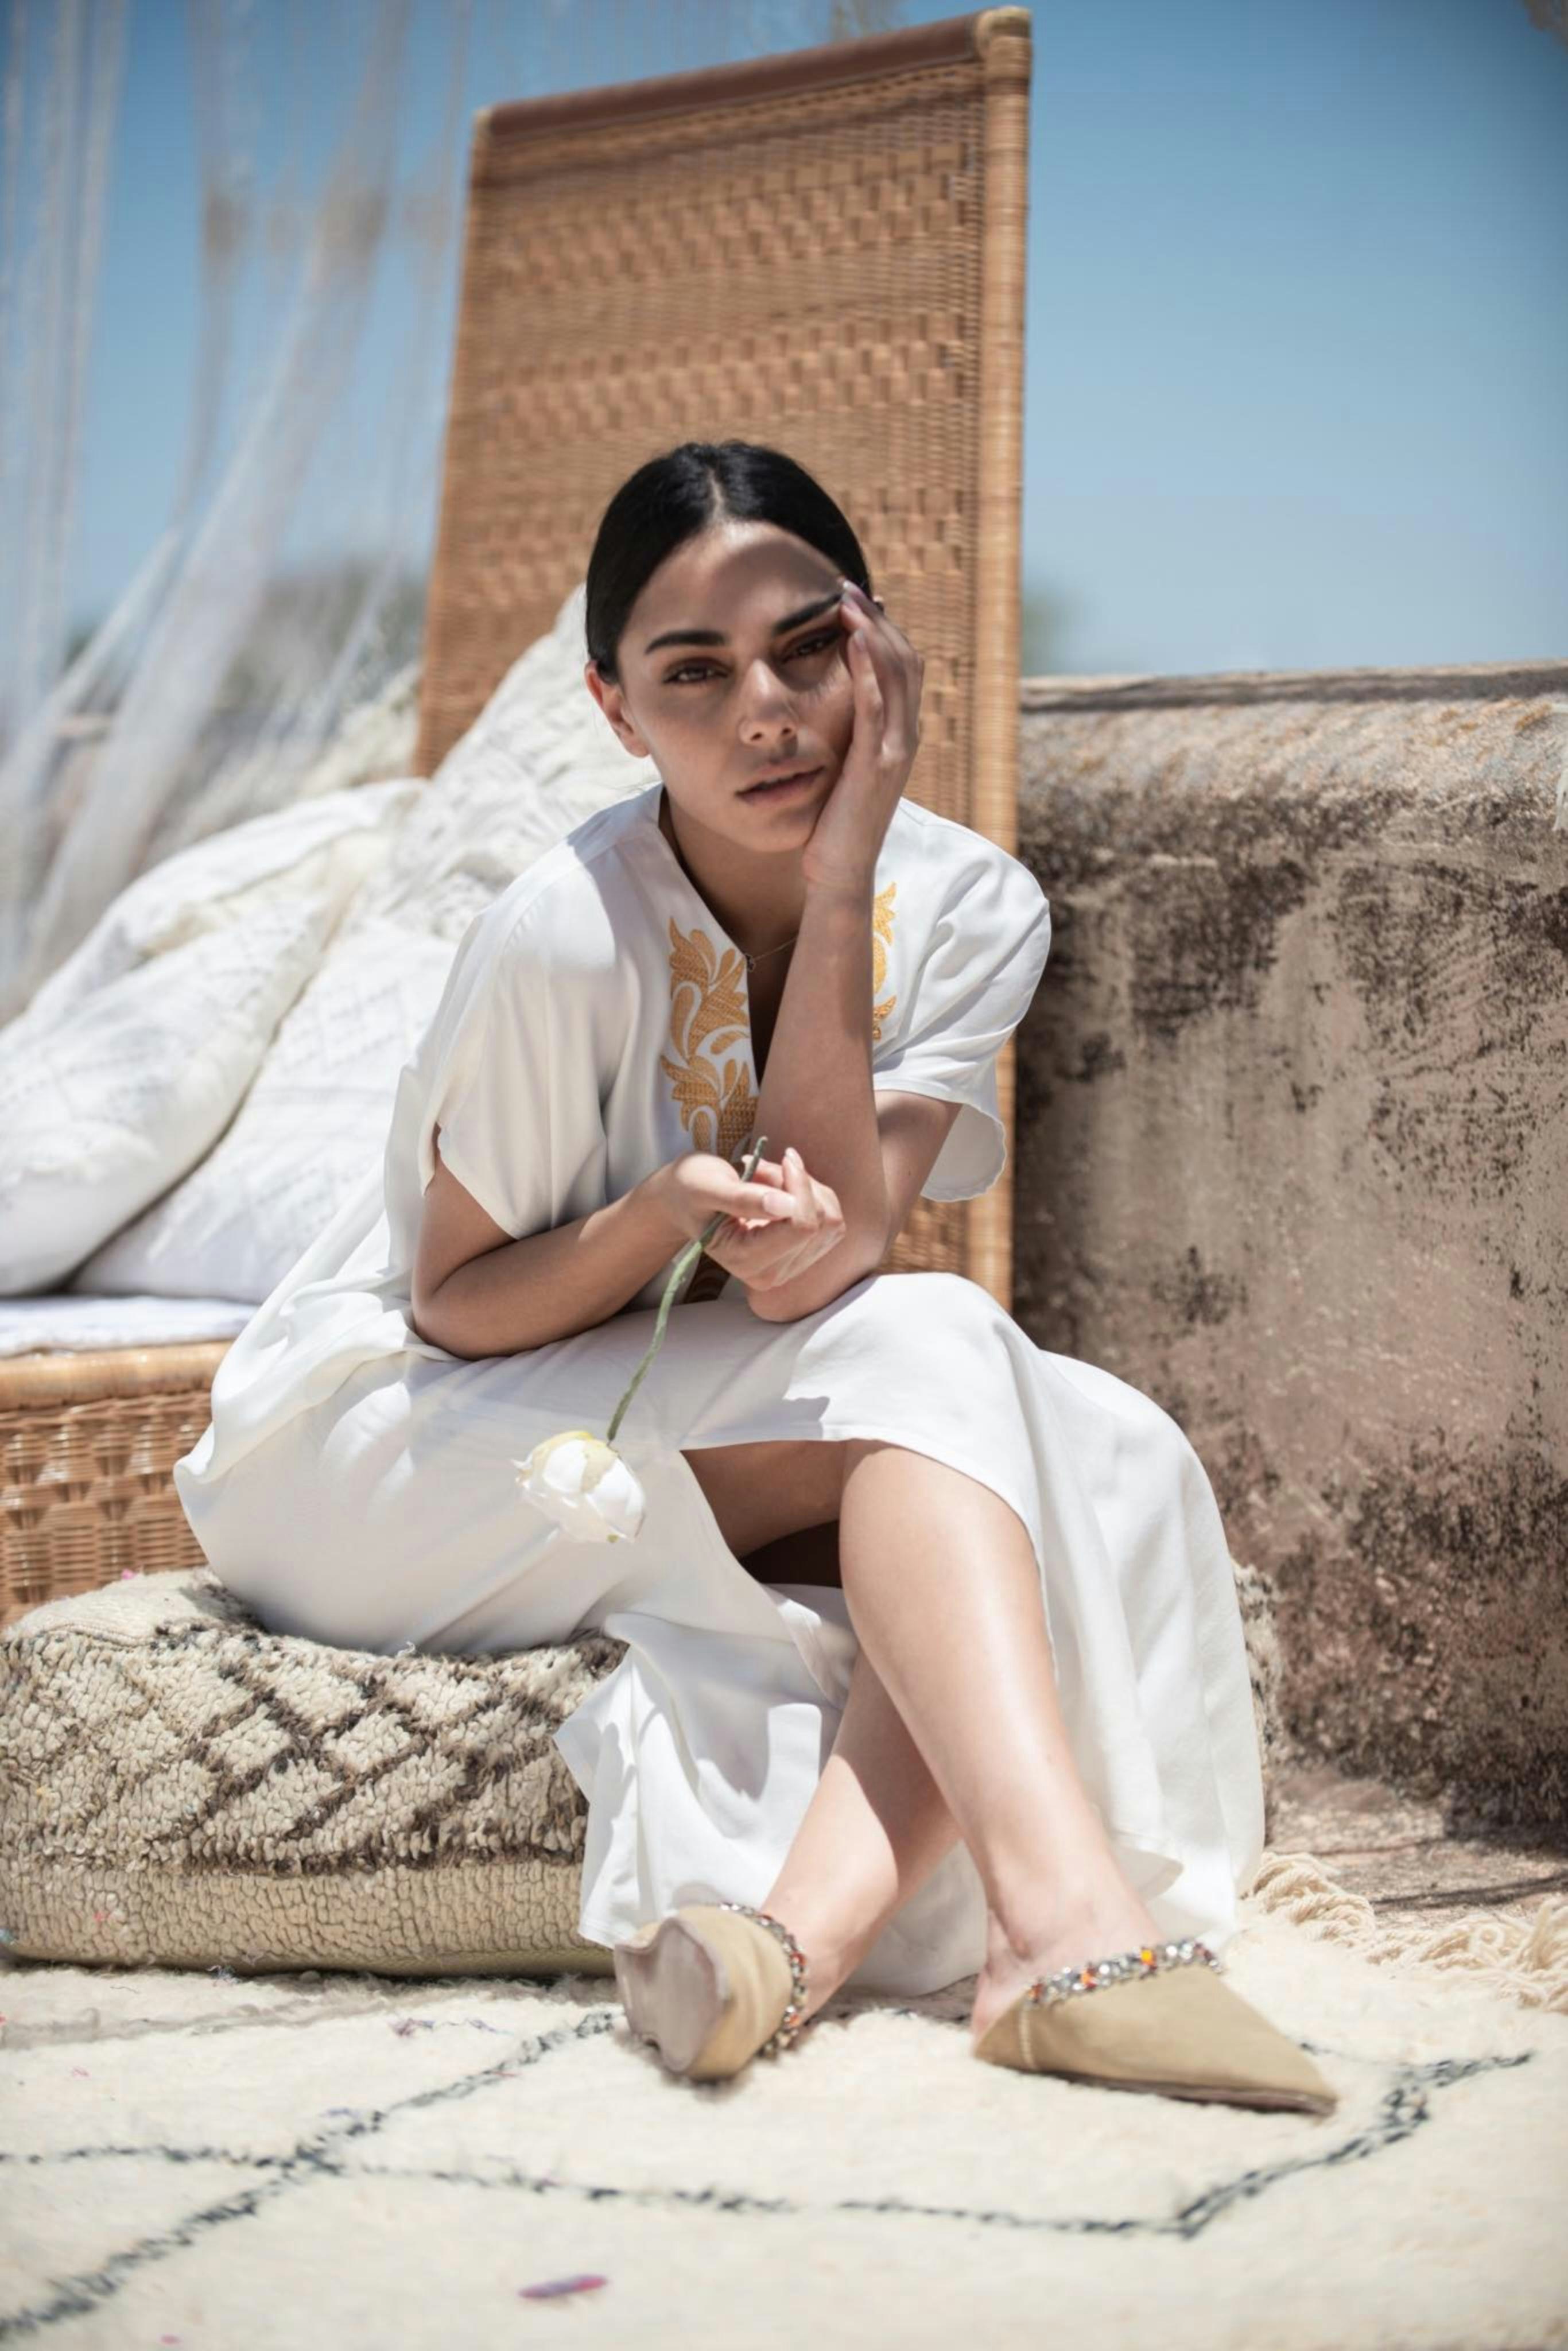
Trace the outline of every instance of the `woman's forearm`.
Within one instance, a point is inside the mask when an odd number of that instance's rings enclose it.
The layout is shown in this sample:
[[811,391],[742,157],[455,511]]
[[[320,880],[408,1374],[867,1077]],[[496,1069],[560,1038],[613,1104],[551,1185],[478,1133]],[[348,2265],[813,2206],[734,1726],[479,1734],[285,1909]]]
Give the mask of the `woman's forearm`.
[[416,1325],[420,1335],[454,1354],[472,1358],[523,1352],[590,1329],[622,1310],[685,1244],[686,1237],[667,1206],[661,1168],[613,1202],[552,1230],[505,1244],[458,1266],[422,1304]]
[[838,1194],[845,1229],[838,1244],[789,1283],[756,1293],[755,1307],[769,1318],[792,1319],[829,1302],[878,1265],[885,1252],[890,1209],[872,1082],[873,887],[869,881],[863,893],[810,892],[768,1052],[755,1131],[768,1138],[768,1155],[776,1159],[792,1144],[811,1176]]

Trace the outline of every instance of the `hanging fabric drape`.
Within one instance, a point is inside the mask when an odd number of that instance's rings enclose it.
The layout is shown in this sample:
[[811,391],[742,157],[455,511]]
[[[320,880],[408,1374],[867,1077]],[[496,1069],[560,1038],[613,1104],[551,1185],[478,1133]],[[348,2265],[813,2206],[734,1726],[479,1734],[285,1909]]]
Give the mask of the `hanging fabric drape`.
[[[26,719],[42,708],[63,665],[68,632],[67,563],[75,514],[81,425],[108,181],[124,64],[125,0],[12,0],[0,85],[0,753],[14,742]],[[48,843],[39,815],[40,782],[36,758],[0,769],[0,835],[6,846],[0,866],[0,972],[8,972],[19,951],[21,915]]]
[[[200,316],[184,457],[166,524],[127,588],[67,667],[65,587],[83,381],[124,44],[124,0],[63,0],[53,14],[11,0],[5,80],[4,273],[0,277],[0,523],[5,534],[5,662],[0,686],[0,1015],[13,1016],[131,877],[184,841],[286,800],[349,702],[381,688],[413,648],[381,627],[409,576],[406,516],[430,505],[448,356],[431,329],[455,259],[469,26],[466,0],[444,7],[434,137],[412,167],[402,157],[418,100],[408,76],[411,0],[325,12],[298,0],[260,16],[243,0],[193,0],[187,16],[200,184]],[[259,137],[264,91],[276,80],[287,100]],[[320,121],[339,90],[339,119]]]

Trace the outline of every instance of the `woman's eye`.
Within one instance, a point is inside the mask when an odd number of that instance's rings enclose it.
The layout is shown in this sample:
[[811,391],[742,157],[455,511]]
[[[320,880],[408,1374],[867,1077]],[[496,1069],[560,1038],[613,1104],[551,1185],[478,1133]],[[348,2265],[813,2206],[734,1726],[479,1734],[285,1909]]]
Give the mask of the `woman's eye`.
[[[712,664],[687,664],[667,675],[665,684],[677,684],[690,681],[699,682],[715,674]],[[837,629],[794,646],[786,658],[791,660],[805,654],[834,646],[841,641],[841,633]]]

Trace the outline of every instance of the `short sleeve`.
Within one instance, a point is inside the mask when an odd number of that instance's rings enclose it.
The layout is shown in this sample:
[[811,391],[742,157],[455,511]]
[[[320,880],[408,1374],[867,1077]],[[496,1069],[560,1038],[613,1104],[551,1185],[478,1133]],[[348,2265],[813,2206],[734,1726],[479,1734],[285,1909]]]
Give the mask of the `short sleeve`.
[[524,920],[499,925],[494,908],[476,919],[458,948],[442,1006],[424,1045],[417,1176],[422,1194],[434,1176],[437,1155],[491,1218],[512,1238],[527,1238],[571,1219],[602,1193],[605,1155],[591,1022],[584,1019],[579,974],[552,965],[547,929]]
[[1025,864],[976,835],[976,853],[953,878],[926,927],[904,1014],[883,1050],[873,1051],[873,1091],[900,1091],[956,1102],[963,1105],[923,1189],[923,1197],[945,1201],[974,1197],[993,1186],[1007,1164],[1006,1133],[1000,1118],[996,1077],[996,1058],[1030,1008],[1050,952],[1050,903]]

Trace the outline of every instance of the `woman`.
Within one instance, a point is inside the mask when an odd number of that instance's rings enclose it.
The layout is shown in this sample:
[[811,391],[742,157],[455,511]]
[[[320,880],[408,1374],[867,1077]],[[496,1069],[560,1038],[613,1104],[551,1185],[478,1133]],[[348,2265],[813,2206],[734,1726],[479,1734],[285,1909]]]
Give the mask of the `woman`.
[[[253,1317],[216,1375],[211,1426],[175,1477],[208,1561],[269,1627],[349,1646],[485,1654],[605,1630],[631,1646],[557,1739],[589,1802],[580,1934],[612,1947],[629,2018],[673,2070],[707,2080],[785,2046],[842,1983],[910,1993],[977,1973],[972,2045],[988,2061],[1197,2096],[1328,2110],[1322,2075],[1213,1972],[1262,1843],[1260,1762],[1232,1569],[1209,1482],[1176,1422],[1113,1374],[1037,1348],[980,1286],[951,1275],[875,1272],[916,1199],[972,1197],[1003,1169],[994,1061],[1032,999],[1050,947],[1049,905],[1021,862],[904,796],[918,740],[923,662],[876,600],[854,531],[822,487],[784,454],[731,442],[685,444],[640,467],[605,509],[587,575],[587,685],[629,753],[655,761],[654,786],[596,814],[527,869],[465,935],[432,1027],[401,1078],[384,1167]],[[567,1539],[517,1488],[517,1458],[569,1425],[603,1430],[646,1348],[673,1257],[722,1214],[699,1280],[675,1309],[618,1447],[645,1488],[647,1520],[632,1543]],[[735,1163],[749,1139],[771,1150],[747,1176]]]

